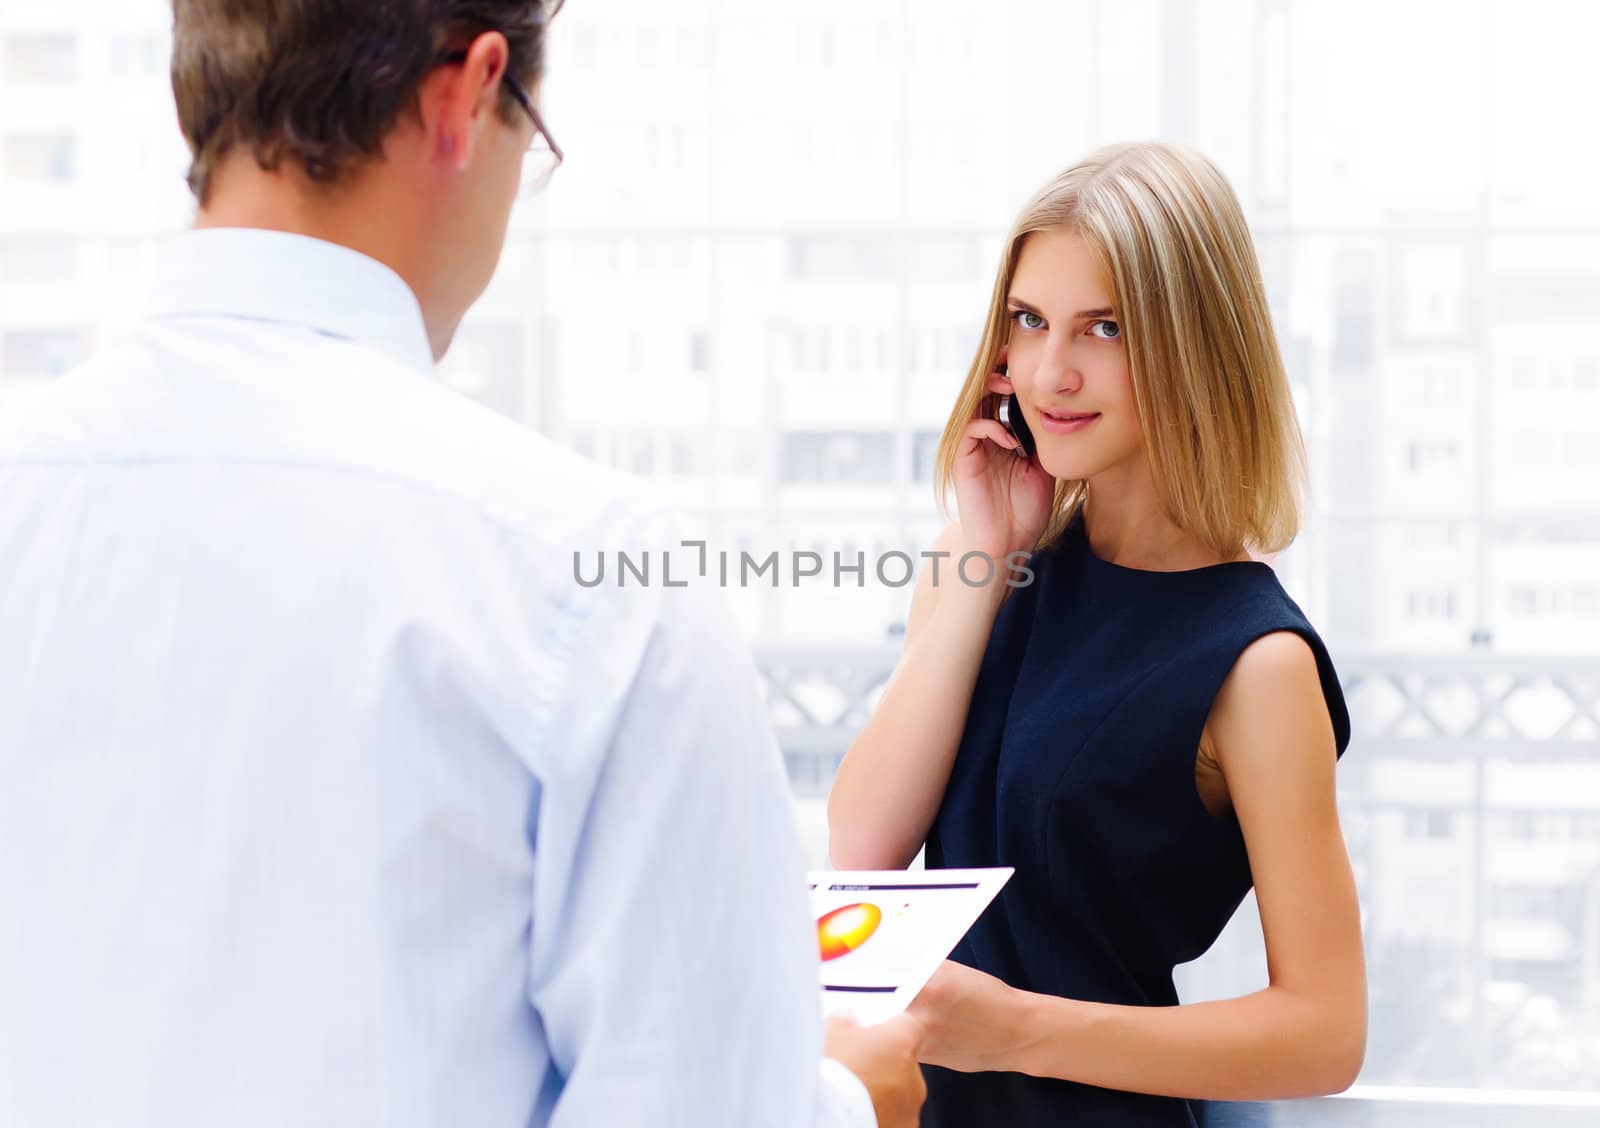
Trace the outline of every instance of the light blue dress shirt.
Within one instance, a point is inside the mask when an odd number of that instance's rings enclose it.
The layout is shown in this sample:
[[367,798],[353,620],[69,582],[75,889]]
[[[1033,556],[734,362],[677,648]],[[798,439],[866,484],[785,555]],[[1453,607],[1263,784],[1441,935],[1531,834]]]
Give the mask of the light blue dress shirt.
[[873,1123],[865,1089],[837,1063],[822,1062],[815,944],[786,789],[752,665],[713,589],[577,584],[572,553],[674,546],[685,531],[633,481],[576,457],[438,385],[417,301],[393,271],[344,247],[279,232],[215,230],[184,233],[162,255],[149,318],[0,424],[0,1123],[9,1126],[760,1126]]

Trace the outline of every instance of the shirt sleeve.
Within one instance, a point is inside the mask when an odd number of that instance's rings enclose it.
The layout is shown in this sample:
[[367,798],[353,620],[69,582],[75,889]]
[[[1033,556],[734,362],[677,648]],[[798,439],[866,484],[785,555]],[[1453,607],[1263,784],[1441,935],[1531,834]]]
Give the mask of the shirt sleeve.
[[[628,606],[615,590],[587,626],[588,649],[575,654],[576,718],[564,733],[568,766],[543,784],[535,849],[535,922],[530,947],[529,995],[544,1028],[557,1076],[548,1118],[554,1128],[610,1123],[673,1126],[828,1126],[870,1128],[875,1122],[863,1085],[842,1066],[821,1060],[822,1031],[814,934],[787,784],[751,658],[737,637],[718,592],[699,579],[689,587],[636,592]],[[637,663],[626,678],[617,667],[637,651]],[[626,689],[613,702],[604,687],[613,683]]]
[[862,1081],[842,1063],[824,1058],[820,1064],[822,1079],[822,1095],[817,1120],[818,1128],[876,1128],[876,1117],[868,1090]]

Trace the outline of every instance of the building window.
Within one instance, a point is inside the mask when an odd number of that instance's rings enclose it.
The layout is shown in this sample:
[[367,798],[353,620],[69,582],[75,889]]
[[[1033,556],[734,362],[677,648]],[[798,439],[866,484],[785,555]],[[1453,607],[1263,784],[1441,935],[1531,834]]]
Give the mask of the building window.
[[0,340],[0,368],[7,376],[28,378],[51,377],[61,374],[78,362],[83,353],[83,336],[76,332],[44,331],[16,331],[6,333]]
[[719,472],[730,476],[766,480],[770,474],[770,448],[764,432],[751,428],[724,428],[720,433],[715,447],[712,451]]
[[74,37],[63,35],[27,35],[10,36],[6,52],[6,76],[13,82],[68,83],[76,79],[76,43]]
[[75,169],[75,139],[70,133],[62,132],[45,133],[12,133],[5,140],[5,173],[14,180],[34,180],[65,181],[73,178]]
[[830,482],[883,483],[894,480],[893,456],[894,436],[886,432],[853,431],[849,432],[793,432],[783,435],[782,479],[789,483]]
[[625,432],[612,435],[611,465],[628,472],[648,476],[655,470],[656,462],[653,435],[641,432]]
[[1407,462],[1410,470],[1419,471],[1431,468],[1448,467],[1456,461],[1456,444],[1452,441],[1423,440],[1410,442],[1407,449]]
[[921,483],[931,482],[934,477],[936,455],[941,432],[931,430],[919,430],[912,435],[912,480]]
[[118,35],[111,40],[109,51],[109,66],[111,74],[118,77],[139,77],[154,74],[163,69],[165,61],[163,43],[151,35]]
[[1396,311],[1395,324],[1401,340],[1412,343],[1456,343],[1465,339],[1471,319],[1472,268],[1467,248],[1457,243],[1417,243],[1399,247],[1395,272],[1400,300]]
[[880,280],[897,278],[900,270],[900,245],[895,236],[867,234],[835,235],[792,235],[788,241],[790,276],[799,279]]
[[669,444],[671,473],[680,476],[696,475],[703,470],[700,448],[694,441],[692,434],[686,431],[675,431],[670,435]]
[[77,243],[72,239],[20,237],[0,241],[0,261],[5,263],[5,282],[13,284],[40,284],[57,283],[70,280],[74,274],[77,254]]
[[1418,547],[1453,547],[1457,540],[1456,526],[1451,521],[1444,521],[1414,521],[1406,524],[1407,541],[1410,545]]
[[439,368],[442,381],[493,409],[512,417],[519,416],[523,400],[524,332],[520,325],[501,322],[465,323],[457,334],[448,357]]
[[1593,586],[1570,587],[1540,587],[1525,585],[1512,588],[1508,594],[1508,603],[1512,614],[1526,617],[1549,616],[1563,617],[1568,616],[1593,617],[1600,609],[1600,590]]
[[1409,619],[1454,619],[1457,613],[1457,597],[1454,589],[1432,589],[1414,588],[1407,592],[1406,601],[1406,614]]
[[829,333],[821,329],[793,329],[790,334],[791,364],[796,371],[822,372],[832,371],[834,367],[834,349]]
[[1454,815],[1449,810],[1431,809],[1408,811],[1406,815],[1406,836],[1413,838],[1424,838],[1436,840],[1445,840],[1454,836]]

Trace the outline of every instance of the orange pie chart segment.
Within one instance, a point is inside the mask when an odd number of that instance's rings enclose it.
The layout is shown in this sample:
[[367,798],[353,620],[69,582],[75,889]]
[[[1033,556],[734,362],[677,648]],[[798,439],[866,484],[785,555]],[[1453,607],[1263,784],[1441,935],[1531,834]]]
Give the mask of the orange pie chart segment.
[[883,914],[877,905],[870,903],[857,903],[833,909],[817,921],[821,958],[823,962],[835,959],[861,947],[876,930],[881,922]]

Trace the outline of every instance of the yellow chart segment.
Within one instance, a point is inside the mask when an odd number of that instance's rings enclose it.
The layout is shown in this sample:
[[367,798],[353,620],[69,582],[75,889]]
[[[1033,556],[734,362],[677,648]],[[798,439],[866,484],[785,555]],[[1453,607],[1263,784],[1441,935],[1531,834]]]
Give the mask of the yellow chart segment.
[[839,907],[823,915],[817,922],[821,960],[825,962],[847,954],[861,947],[876,930],[882,919],[882,911],[877,905],[864,902]]

